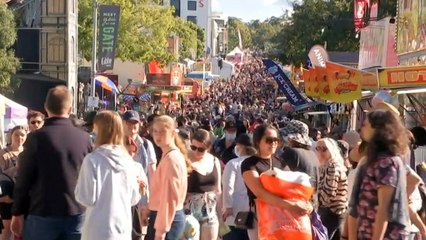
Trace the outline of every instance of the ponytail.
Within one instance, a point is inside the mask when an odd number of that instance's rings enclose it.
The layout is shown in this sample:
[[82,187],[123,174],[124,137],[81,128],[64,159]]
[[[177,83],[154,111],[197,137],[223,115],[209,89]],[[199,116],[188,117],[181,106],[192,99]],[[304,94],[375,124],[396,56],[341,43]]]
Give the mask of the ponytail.
[[191,161],[189,160],[188,153],[186,146],[183,142],[180,137],[176,136],[175,139],[175,144],[176,146],[180,151],[184,157],[187,169],[187,172],[188,174],[192,172]]

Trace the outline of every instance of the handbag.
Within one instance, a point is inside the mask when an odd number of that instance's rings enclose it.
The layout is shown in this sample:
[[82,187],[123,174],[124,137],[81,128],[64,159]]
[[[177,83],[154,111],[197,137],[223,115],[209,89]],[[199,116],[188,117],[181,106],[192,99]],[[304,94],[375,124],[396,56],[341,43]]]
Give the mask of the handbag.
[[252,229],[254,224],[254,213],[251,211],[244,211],[242,212],[238,212],[235,218],[234,224],[235,222],[235,227],[241,229]]

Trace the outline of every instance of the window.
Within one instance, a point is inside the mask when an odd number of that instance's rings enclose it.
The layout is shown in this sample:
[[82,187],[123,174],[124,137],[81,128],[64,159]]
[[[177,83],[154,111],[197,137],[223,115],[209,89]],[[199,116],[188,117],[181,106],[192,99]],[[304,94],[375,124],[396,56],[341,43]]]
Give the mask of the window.
[[171,6],[173,6],[175,10],[174,15],[176,17],[180,17],[181,7],[181,1],[179,0],[171,0]]
[[197,24],[197,17],[195,16],[187,16],[187,21],[191,22],[195,24]]
[[188,1],[188,10],[192,11],[196,11],[197,9],[197,2],[195,1]]

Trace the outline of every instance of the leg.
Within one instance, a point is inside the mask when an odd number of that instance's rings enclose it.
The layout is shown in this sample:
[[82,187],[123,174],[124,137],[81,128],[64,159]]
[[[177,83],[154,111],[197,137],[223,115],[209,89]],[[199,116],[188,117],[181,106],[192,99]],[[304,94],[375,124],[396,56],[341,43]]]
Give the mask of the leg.
[[78,215],[66,217],[64,219],[64,232],[61,237],[60,239],[63,240],[80,240],[81,236],[81,230],[84,218],[84,214],[80,214]]
[[4,228],[1,233],[0,238],[2,240],[10,240],[12,234],[10,228],[11,220],[2,220],[2,225],[3,223]]
[[33,215],[29,215],[26,220],[24,226],[23,235],[23,239],[40,240],[46,240],[59,239],[63,231],[61,224],[62,222],[54,218],[42,217]]
[[[318,212],[321,217],[322,222],[327,229],[328,231],[328,236],[330,240],[332,240],[337,231],[339,230],[341,221],[341,216],[334,214],[330,209],[321,207],[318,210]],[[338,234],[339,236],[341,235],[339,234]]]
[[200,231],[200,239],[203,240],[214,240],[218,239],[219,229],[219,222],[217,221],[216,221],[209,223],[205,223],[201,224]]
[[172,225],[170,230],[167,234],[166,236],[166,240],[175,240],[180,239],[184,231],[185,225],[185,215],[183,210],[180,210],[175,213],[174,221],[173,219]]
[[151,211],[149,215],[149,220],[148,224],[147,235],[145,236],[145,240],[154,240],[155,238],[155,230],[154,226],[157,213],[158,212],[152,211]]

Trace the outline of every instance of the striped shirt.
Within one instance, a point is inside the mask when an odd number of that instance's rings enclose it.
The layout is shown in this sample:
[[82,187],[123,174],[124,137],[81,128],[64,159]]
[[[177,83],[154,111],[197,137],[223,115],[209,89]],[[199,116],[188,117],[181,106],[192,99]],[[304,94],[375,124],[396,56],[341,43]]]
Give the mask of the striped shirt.
[[328,208],[334,213],[338,215],[345,213],[347,209],[348,195],[348,181],[346,172],[346,168],[341,164],[334,161],[330,161],[325,165],[321,166],[319,170],[320,174],[318,189],[319,206],[322,207]]

